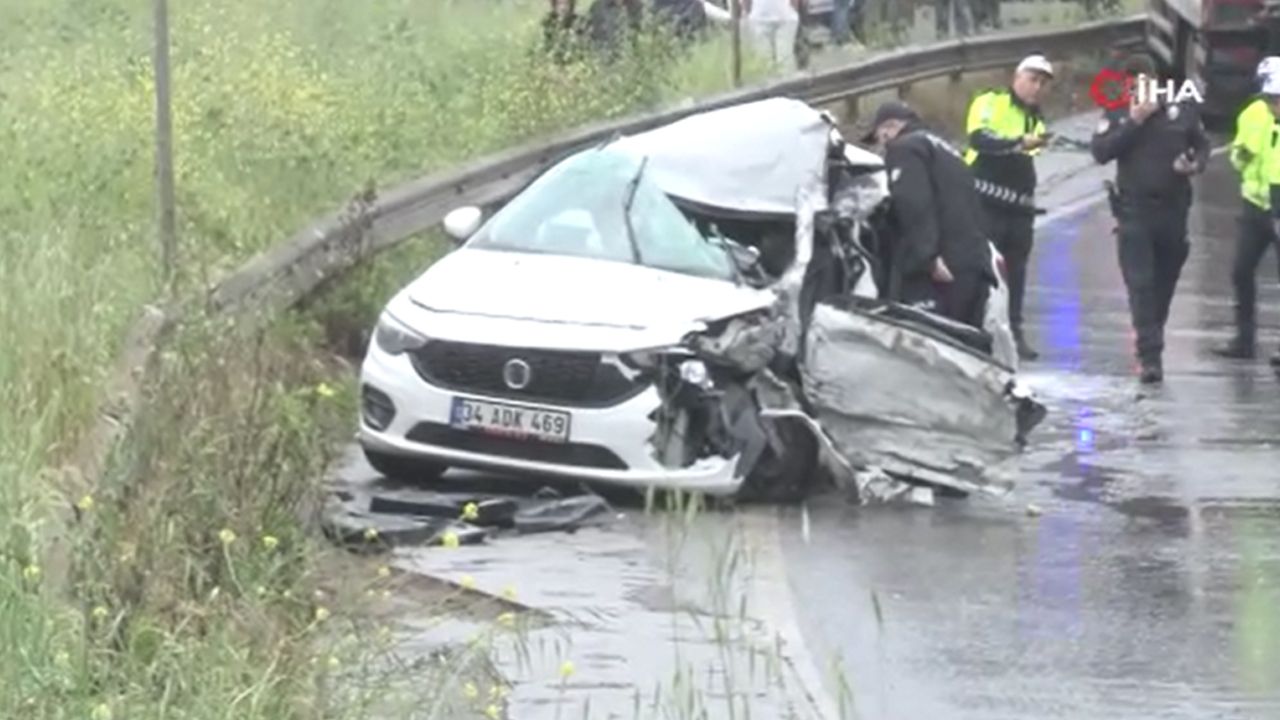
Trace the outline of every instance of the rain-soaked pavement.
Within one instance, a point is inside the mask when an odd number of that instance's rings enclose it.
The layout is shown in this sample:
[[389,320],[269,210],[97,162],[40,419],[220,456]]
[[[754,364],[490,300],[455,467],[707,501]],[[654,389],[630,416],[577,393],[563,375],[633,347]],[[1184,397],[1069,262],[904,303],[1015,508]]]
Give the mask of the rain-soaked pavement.
[[[634,511],[612,528],[498,541],[444,552],[438,548],[401,550],[396,566],[456,581],[467,576],[483,591],[518,586],[521,601],[559,617],[568,643],[533,668],[504,667],[516,682],[508,717],[702,717],[690,703],[699,692],[708,717],[855,717],[877,720],[1044,718],[1280,718],[1280,384],[1265,362],[1234,363],[1210,357],[1208,347],[1229,334],[1231,314],[1229,272],[1238,199],[1235,180],[1220,156],[1200,183],[1192,223],[1193,247],[1170,318],[1163,387],[1142,390],[1133,372],[1128,316],[1105,203],[1081,204],[1112,171],[1094,168],[1055,178],[1045,205],[1077,211],[1052,215],[1038,232],[1027,312],[1043,359],[1023,371],[1052,411],[1031,439],[1014,502],[940,500],[937,507],[889,506],[858,508],[839,498],[813,498],[805,508],[752,508],[672,523]],[[1274,257],[1267,257],[1259,285],[1266,355],[1276,346],[1277,300]],[[754,682],[758,663],[781,665],[781,680]],[[739,618],[735,650],[716,638],[730,618]],[[576,661],[578,675],[567,685],[555,674],[562,657]],[[650,713],[638,708],[663,693],[676,703]],[[1076,154],[1055,167],[1089,168],[1087,156]],[[770,701],[763,687],[779,683],[788,699]],[[350,480],[371,474],[358,462],[345,473]],[[731,715],[725,694],[744,696]],[[1087,138],[1089,118],[1069,134]]]
[[[854,688],[860,718],[1280,718],[1280,385],[1264,360],[1239,364],[1213,358],[1207,348],[1231,329],[1230,264],[1238,198],[1235,181],[1220,157],[1200,183],[1192,223],[1193,246],[1168,323],[1164,387],[1140,390],[1134,375],[1127,311],[1106,204],[1047,223],[1038,232],[1027,310],[1043,359],[1024,368],[1025,378],[1045,397],[1052,411],[1024,458],[1019,498],[1043,509],[1038,518],[982,502],[943,503],[937,508],[858,508],[812,501],[806,543],[797,511],[784,511],[782,542],[791,589],[800,602],[800,631],[819,664],[838,658]],[[1268,257],[1260,277],[1263,326],[1276,328],[1275,257]]]

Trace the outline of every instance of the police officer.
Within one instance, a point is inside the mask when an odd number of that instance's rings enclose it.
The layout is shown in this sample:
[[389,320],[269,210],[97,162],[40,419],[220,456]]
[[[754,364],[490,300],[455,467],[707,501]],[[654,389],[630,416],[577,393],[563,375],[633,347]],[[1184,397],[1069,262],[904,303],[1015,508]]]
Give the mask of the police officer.
[[[1118,167],[1111,203],[1117,222],[1119,264],[1127,289],[1143,383],[1159,383],[1163,378],[1164,331],[1174,291],[1189,250],[1187,219],[1192,199],[1190,176],[1203,171],[1209,156],[1209,144],[1196,103],[1158,99],[1139,100],[1135,92],[1129,107],[1106,111],[1093,136],[1091,146],[1093,156],[1102,165],[1116,159]],[[1156,78],[1155,65],[1149,56],[1139,54],[1127,59],[1124,70],[1134,77]]]
[[1053,67],[1043,55],[1031,55],[1021,61],[1008,88],[990,90],[977,95],[969,107],[966,130],[969,148],[965,158],[977,178],[977,190],[981,194],[988,235],[1005,260],[1009,286],[1009,318],[1021,359],[1034,361],[1039,355],[1027,342],[1023,330],[1023,308],[1027,269],[1033,242],[1035,211],[1034,198],[1037,182],[1034,157],[1047,142],[1047,131],[1039,105],[1053,77]]
[[[1251,359],[1255,356],[1256,324],[1256,275],[1258,267],[1268,248],[1278,243],[1270,221],[1270,190],[1265,158],[1277,120],[1265,95],[1260,94],[1247,104],[1237,118],[1236,133],[1230,148],[1230,162],[1240,174],[1243,209],[1240,219],[1232,277],[1235,293],[1235,312],[1236,334],[1226,345],[1213,349],[1216,354],[1227,358]],[[1259,84],[1265,83],[1268,76],[1280,69],[1280,57],[1266,57],[1259,65],[1257,73]],[[1280,353],[1272,358],[1272,364],[1280,367]],[[1280,247],[1276,257],[1280,261]]]
[[877,140],[885,146],[885,165],[889,174],[892,216],[897,233],[890,262],[890,299],[921,307],[979,329],[983,328],[989,290],[995,283],[990,247],[985,234],[981,208],[973,177],[958,150],[924,127],[918,115],[905,103],[894,101],[883,104],[875,114],[871,131],[863,138],[864,144]]

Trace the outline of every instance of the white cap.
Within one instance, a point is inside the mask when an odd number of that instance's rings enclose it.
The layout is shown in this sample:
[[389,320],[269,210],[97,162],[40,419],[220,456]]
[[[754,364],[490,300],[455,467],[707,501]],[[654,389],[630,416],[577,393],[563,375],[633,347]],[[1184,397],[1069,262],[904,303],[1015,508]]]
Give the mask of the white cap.
[[1034,54],[1026,57],[1017,65],[1017,72],[1030,71],[1035,71],[1043,73],[1050,77],[1054,76],[1052,65],[1044,55],[1038,54]]
[[1263,78],[1274,73],[1280,69],[1280,56],[1267,56],[1260,61],[1257,67],[1256,74],[1259,78]]
[[1261,92],[1265,95],[1280,95],[1280,72],[1273,72],[1263,77]]

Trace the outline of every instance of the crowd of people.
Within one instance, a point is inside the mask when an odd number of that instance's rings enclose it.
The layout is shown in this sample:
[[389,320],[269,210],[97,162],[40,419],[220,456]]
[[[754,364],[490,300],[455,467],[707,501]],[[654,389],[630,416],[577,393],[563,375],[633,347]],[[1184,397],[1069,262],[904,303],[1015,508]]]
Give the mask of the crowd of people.
[[[991,246],[1003,256],[1009,293],[1009,319],[1021,360],[1039,357],[1024,335],[1022,310],[1034,234],[1036,175],[1034,159],[1050,140],[1040,106],[1053,78],[1053,67],[1044,56],[1032,55],[1019,64],[1008,86],[981,92],[972,100],[967,119],[965,155],[924,126],[914,109],[898,101],[882,104],[864,141],[882,144],[889,177],[895,241],[890,297],[980,328],[990,290],[998,282],[991,270]],[[1188,217],[1193,200],[1191,178],[1204,171],[1211,152],[1197,100],[1130,94],[1128,105],[1103,112],[1091,139],[1090,150],[1098,164],[1116,163],[1115,182],[1108,185],[1115,224],[1117,261],[1127,292],[1140,378],[1143,383],[1162,382],[1165,329],[1175,291],[1189,252]],[[1236,294],[1236,336],[1216,353],[1227,358],[1252,359],[1256,351],[1256,271],[1264,254],[1280,236],[1280,57],[1265,59],[1258,69],[1259,95],[1240,113],[1230,159],[1240,176],[1243,205],[1233,278]],[[1149,54],[1136,53],[1122,60],[1121,72],[1159,84],[1166,80]],[[1270,361],[1280,369],[1280,354]]]

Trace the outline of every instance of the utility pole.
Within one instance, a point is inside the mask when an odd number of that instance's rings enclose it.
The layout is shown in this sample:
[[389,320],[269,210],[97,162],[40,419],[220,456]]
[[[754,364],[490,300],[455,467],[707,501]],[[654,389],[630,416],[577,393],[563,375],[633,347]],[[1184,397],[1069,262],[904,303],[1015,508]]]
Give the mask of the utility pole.
[[731,16],[732,48],[732,77],[734,88],[741,87],[742,66],[741,49],[741,0],[729,0]]
[[174,290],[176,274],[176,228],[170,81],[170,45],[167,0],[154,0],[154,30],[155,34],[153,64],[155,83],[156,120],[155,137],[155,159],[158,223],[164,289],[167,294]]

